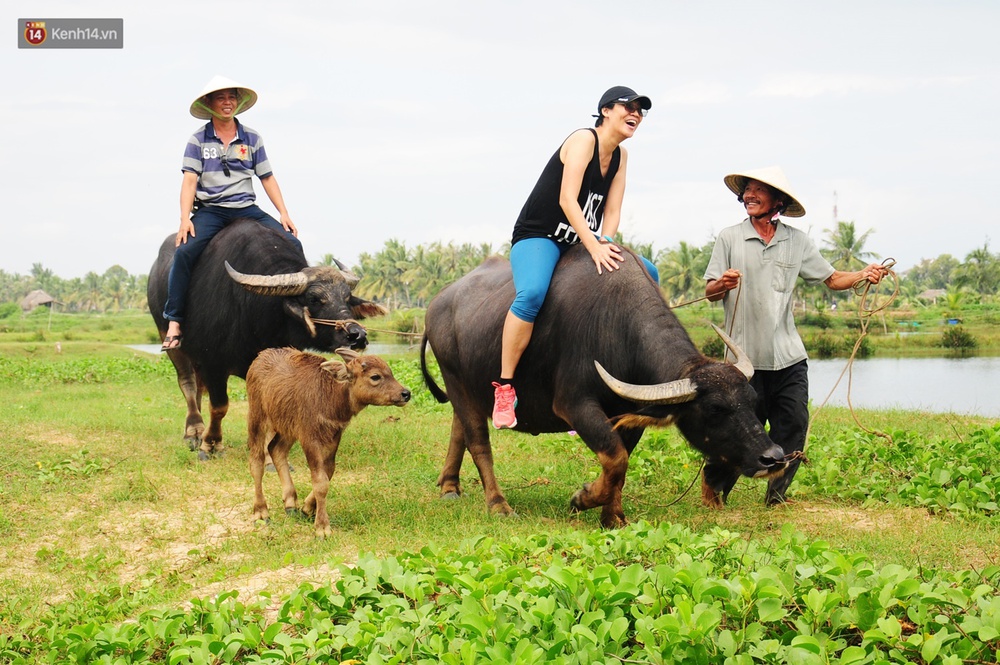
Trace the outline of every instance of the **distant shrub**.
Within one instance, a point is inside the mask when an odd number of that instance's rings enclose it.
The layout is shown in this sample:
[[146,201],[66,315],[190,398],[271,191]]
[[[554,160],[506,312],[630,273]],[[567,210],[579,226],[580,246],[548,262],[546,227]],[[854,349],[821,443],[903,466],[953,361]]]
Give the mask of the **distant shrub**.
[[12,318],[21,313],[20,307],[15,303],[9,302],[7,303],[0,304],[0,319]]
[[948,327],[942,334],[942,346],[948,349],[957,350],[970,350],[977,347],[978,343],[975,337],[960,325]]
[[820,311],[816,312],[808,312],[800,315],[799,319],[802,326],[810,326],[826,330],[833,326],[833,322],[831,317],[827,315],[825,311]]
[[840,354],[843,350],[843,343],[841,338],[835,335],[824,333],[811,337],[807,346],[811,347],[812,354],[820,358],[828,358]]

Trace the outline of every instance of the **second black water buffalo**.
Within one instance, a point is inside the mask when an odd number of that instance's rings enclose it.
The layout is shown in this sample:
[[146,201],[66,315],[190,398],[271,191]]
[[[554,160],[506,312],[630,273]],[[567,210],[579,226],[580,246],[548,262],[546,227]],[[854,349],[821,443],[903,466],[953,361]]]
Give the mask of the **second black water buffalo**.
[[[620,269],[600,276],[585,247],[570,248],[560,261],[515,377],[518,399],[516,430],[531,433],[577,431],[599,460],[603,471],[594,482],[585,484],[570,500],[573,511],[602,507],[601,522],[606,528],[623,525],[622,492],[630,455],[646,427],[676,424],[689,443],[718,468],[731,470],[703,482],[703,502],[721,508],[739,475],[758,477],[780,474],[786,466],[782,449],[771,442],[754,413],[755,394],[746,379],[752,368],[740,350],[717,328],[736,357],[736,365],[711,360],[698,351],[636,256],[629,251]],[[425,380],[438,401],[452,401],[454,413],[449,448],[438,483],[443,497],[460,495],[459,473],[465,451],[469,451],[478,470],[490,510],[504,515],[513,513],[495,478],[488,423],[493,403],[493,382],[499,373],[503,321],[515,295],[508,261],[495,256],[444,290],[429,304],[420,356]],[[428,343],[436,357],[447,393],[438,388],[427,368],[426,351]]]
[[[285,234],[267,228],[252,220],[237,220],[217,234],[207,246],[192,273],[185,310],[182,347],[167,352],[177,371],[178,381],[188,407],[184,437],[203,459],[214,454],[222,439],[221,423],[228,410],[227,384],[229,375],[243,377],[261,349],[276,347],[311,348],[328,352],[340,347],[363,349],[367,344],[366,330],[355,320],[386,313],[382,307],[350,293],[358,279],[338,266],[309,266],[301,250],[286,239]],[[147,292],[149,308],[162,339],[168,326],[162,314],[167,294],[167,283],[175,249],[175,235],[167,236],[150,271]],[[202,394],[207,390],[211,405],[211,420],[206,431],[201,413]]]

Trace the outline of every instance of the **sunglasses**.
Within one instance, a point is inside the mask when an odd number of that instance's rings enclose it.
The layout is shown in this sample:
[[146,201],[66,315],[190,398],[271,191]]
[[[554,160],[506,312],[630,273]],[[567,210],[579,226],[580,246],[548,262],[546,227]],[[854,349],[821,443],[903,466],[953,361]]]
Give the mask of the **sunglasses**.
[[221,163],[224,174],[226,177],[230,177],[231,173],[228,164],[227,156],[224,153],[221,158]]
[[628,113],[637,113],[644,118],[648,113],[648,109],[643,108],[639,101],[631,101],[633,102],[623,103],[619,102],[618,104],[622,105]]

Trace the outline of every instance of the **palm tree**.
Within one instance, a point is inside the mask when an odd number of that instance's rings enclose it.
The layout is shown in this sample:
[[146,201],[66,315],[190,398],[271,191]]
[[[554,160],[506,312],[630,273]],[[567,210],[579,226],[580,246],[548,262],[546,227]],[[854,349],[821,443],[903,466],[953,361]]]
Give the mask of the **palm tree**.
[[681,241],[676,249],[662,250],[657,254],[655,263],[660,273],[660,281],[668,296],[671,301],[679,301],[696,297],[696,292],[700,292],[704,286],[702,279],[709,255],[704,256],[704,247],[700,248]]
[[32,277],[37,288],[47,292],[53,291],[54,280],[56,279],[51,269],[44,268],[41,263],[33,263],[31,271]]
[[127,301],[129,273],[121,265],[114,265],[105,272],[102,279],[103,285],[103,293],[113,307],[113,311],[118,312]]
[[988,250],[988,242],[981,248],[975,249],[966,256],[965,262],[958,266],[954,273],[956,283],[961,286],[966,286],[980,295],[995,294],[1000,286],[1000,260]]
[[86,274],[84,278],[84,296],[81,305],[85,311],[102,311],[103,295],[103,278],[95,272],[91,271]]
[[835,229],[825,229],[828,235],[825,241],[827,247],[821,251],[835,269],[843,271],[853,271],[864,267],[874,257],[874,253],[863,250],[868,237],[874,232],[871,228],[858,238],[854,222],[846,222],[838,221]]

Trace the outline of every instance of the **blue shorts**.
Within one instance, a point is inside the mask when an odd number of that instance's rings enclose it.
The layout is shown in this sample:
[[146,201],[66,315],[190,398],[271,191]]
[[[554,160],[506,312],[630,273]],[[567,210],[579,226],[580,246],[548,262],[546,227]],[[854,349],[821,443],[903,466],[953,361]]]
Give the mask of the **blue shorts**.
[[[564,243],[558,243],[548,238],[535,237],[520,240],[512,246],[509,256],[516,295],[510,310],[517,318],[529,323],[534,322],[543,304],[557,263],[562,254],[572,246]],[[656,266],[643,257],[640,257],[649,273],[658,285],[659,277]]]

